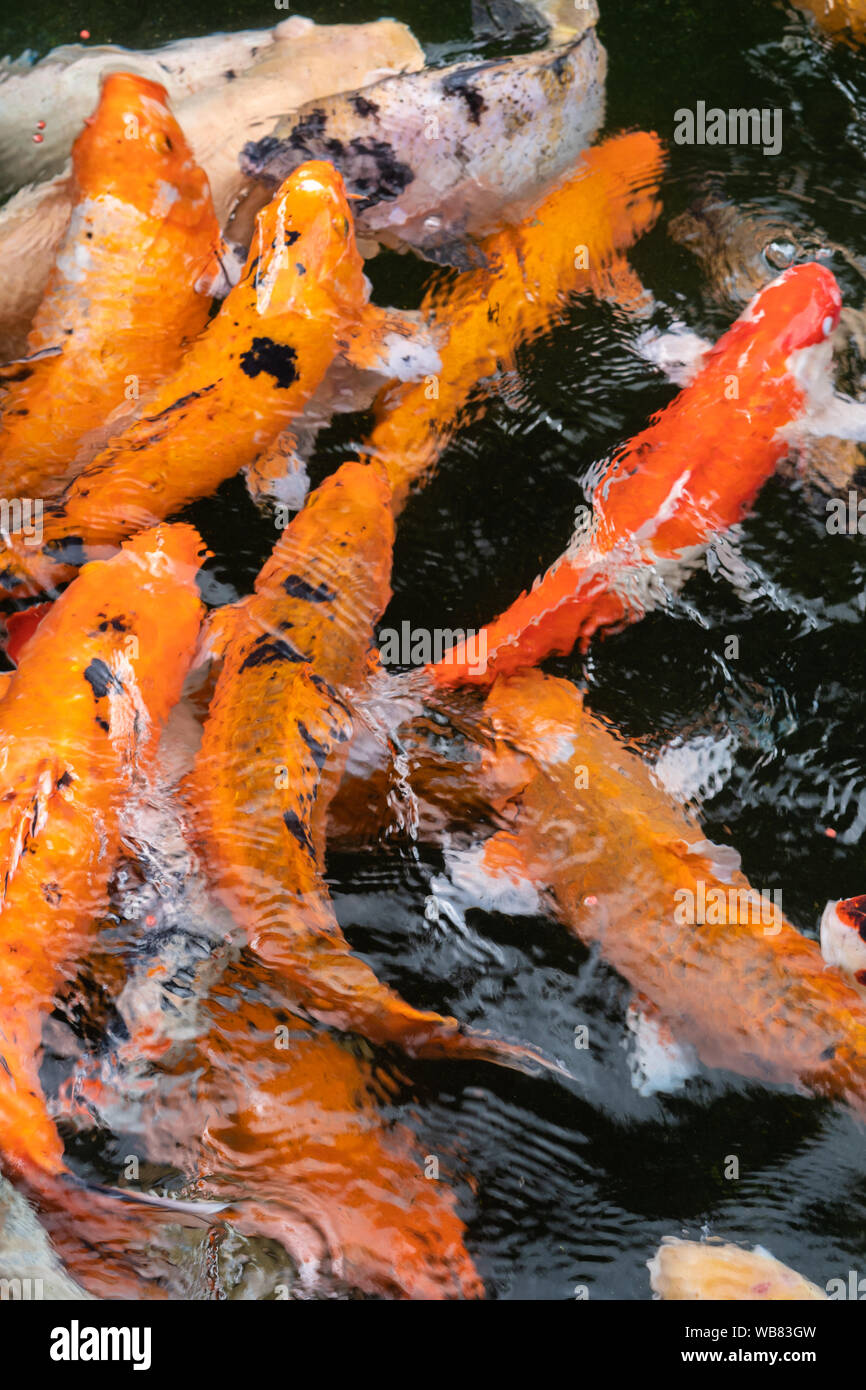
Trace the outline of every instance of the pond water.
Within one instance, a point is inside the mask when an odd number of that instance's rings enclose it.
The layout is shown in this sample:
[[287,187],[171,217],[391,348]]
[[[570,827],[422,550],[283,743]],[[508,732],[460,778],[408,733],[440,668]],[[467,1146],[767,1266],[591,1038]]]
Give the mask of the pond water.
[[[471,1251],[491,1297],[561,1300],[583,1285],[592,1299],[648,1299],[647,1261],[664,1235],[712,1235],[763,1246],[817,1283],[866,1267],[866,1175],[862,1131],[847,1113],[811,1098],[704,1069],[677,1095],[640,1096],[631,1084],[625,1047],[627,991],[615,974],[550,919],[469,910],[462,931],[424,915],[444,866],[437,849],[414,844],[385,826],[378,846],[329,855],[328,880],[339,919],[354,948],[409,999],[568,1059],[570,1078],[522,1076],[473,1063],[380,1061],[399,1089],[391,1105],[455,1177]],[[714,841],[736,848],[752,884],[781,890],[788,919],[814,937],[825,901],[863,892],[866,820],[863,625],[866,540],[827,536],[825,496],[789,470],[766,486],[736,539],[738,565],[701,567],[676,601],[589,650],[547,665],[580,685],[592,710],[653,756],[661,755]],[[828,42],[801,12],[784,4],[736,0],[724,6],[675,0],[603,0],[599,32],[609,56],[606,132],[655,129],[669,145],[662,216],[628,258],[656,299],[697,334],[716,339],[742,308],[743,292],[775,276],[774,258],[822,256],[840,282],[846,304],[862,308],[866,268],[866,201],[862,193],[866,130],[866,65],[862,51]],[[518,374],[446,451],[432,483],[408,505],[398,527],[392,599],[381,626],[478,628],[561,553],[590,468],[671,399],[676,389],[635,350],[639,327],[618,309],[586,297],[548,335],[520,351]],[[265,4],[191,0],[122,6],[94,0],[74,11],[39,0],[0,21],[0,51],[72,42],[85,24],[95,41],[141,47],[183,36],[273,23]],[[235,480],[188,512],[213,552],[204,593],[212,603],[246,593],[273,543],[274,529]],[[784,139],[778,156],[753,147],[674,144],[675,112],[697,104],[781,109]],[[386,12],[410,24],[433,62],[476,54],[468,2],[393,0]],[[431,267],[385,251],[369,266],[377,302],[416,308]],[[105,1182],[122,1178],[123,1138],[86,1129],[68,1141],[80,1174]],[[314,485],[339,464],[369,429],[369,415],[340,416],[321,437],[310,469]],[[686,235],[709,204],[729,210],[718,244],[697,258]],[[307,2],[302,11],[321,23],[378,18],[379,3]],[[267,1290],[227,1257],[222,1293],[233,1298]],[[206,1297],[205,1262],[190,1257],[184,1292]],[[244,1256],[267,1273],[274,1251],[252,1241]],[[585,1053],[573,1049],[575,1022],[586,1022],[596,1043]],[[55,1081],[65,1069],[59,1044],[45,1070]],[[725,1176],[730,1155],[739,1159],[739,1179]],[[725,654],[729,636],[740,638],[735,660]]]

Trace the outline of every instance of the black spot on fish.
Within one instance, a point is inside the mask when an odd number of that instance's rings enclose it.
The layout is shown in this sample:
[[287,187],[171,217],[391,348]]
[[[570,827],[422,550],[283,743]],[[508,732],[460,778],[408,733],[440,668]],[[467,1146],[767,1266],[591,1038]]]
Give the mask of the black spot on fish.
[[290,574],[283,582],[283,587],[288,596],[305,600],[316,603],[324,603],[333,601],[336,597],[336,593],[325,585],[321,584],[316,586],[312,585],[298,574]]
[[97,717],[96,720],[97,725],[104,731],[107,733],[110,732],[110,727],[109,722],[104,719],[100,717]]
[[252,340],[252,346],[240,356],[240,362],[242,369],[249,377],[253,378],[264,372],[272,376],[277,386],[283,389],[287,388],[299,378],[295,365],[298,353],[290,346],[276,343],[271,338],[257,337]]
[[249,176],[255,177],[270,184],[275,184],[280,181],[280,176],[270,166],[283,149],[283,142],[272,134],[257,141],[248,142],[243,146],[239,159],[242,171]]
[[314,855],[314,848],[307,829],[296,813],[291,809],[284,812],[283,819],[287,829],[304,851],[312,856]]
[[566,51],[557,55],[557,56],[550,65],[550,68],[559,83],[564,86],[570,85],[573,78],[573,70],[570,61],[570,52]]
[[301,233],[295,229],[288,229],[285,234],[285,246],[290,247],[293,245],[299,240]]
[[110,691],[123,692],[123,684],[102,659],[94,658],[85,670],[84,677],[91,686],[96,699],[104,698]]
[[298,731],[311,754],[319,771],[323,768],[328,755],[328,749],[312,735],[303,721],[298,720]]
[[459,71],[447,75],[442,82],[442,91],[449,96],[459,96],[464,100],[468,108],[470,121],[475,125],[479,125],[481,116],[487,105],[479,89],[473,85],[470,79],[480,69],[472,68],[467,70]]
[[837,1048],[835,1042],[826,1047],[820,1055],[821,1060],[830,1061],[835,1057]]
[[41,884],[41,891],[47,903],[52,906],[58,906],[62,900],[62,892],[59,885],[56,881]]
[[234,80],[236,77],[236,73],[233,69],[229,69],[225,71],[224,76],[227,80]]
[[56,785],[58,787],[67,787],[72,785],[74,779],[72,775],[69,771],[65,771],[58,779]]
[[295,149],[304,150],[308,142],[318,140],[323,137],[327,120],[326,112],[321,108],[316,108],[307,116],[295,124],[288,140]]
[[104,632],[110,629],[119,632],[127,632],[129,629],[129,624],[125,618],[117,617],[104,620],[98,624],[98,630]]
[[306,275],[306,268],[301,262],[296,262],[296,269],[299,275]]
[[294,646],[283,639],[271,640],[265,635],[264,639],[260,639],[245,659],[240,669],[241,672],[249,668],[281,662],[303,663],[306,659]]
[[360,94],[356,94],[351,99],[351,103],[358,115],[366,118],[367,117],[378,114],[379,108],[375,102],[371,101]]
[[343,160],[335,156],[334,161],[341,170],[350,187],[350,191],[360,196],[355,208],[360,211],[379,202],[393,200],[399,197],[415,177],[413,170],[398,158],[393,147],[385,141],[355,137],[350,143]]

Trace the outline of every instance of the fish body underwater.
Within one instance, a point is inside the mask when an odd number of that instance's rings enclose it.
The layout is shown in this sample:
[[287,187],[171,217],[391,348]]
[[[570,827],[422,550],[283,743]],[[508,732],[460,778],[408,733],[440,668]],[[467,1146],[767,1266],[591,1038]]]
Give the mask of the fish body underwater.
[[806,358],[815,363],[815,352],[826,354],[841,311],[841,293],[831,272],[814,262],[787,270],[760,293],[708,355],[696,378],[604,467],[592,482],[592,524],[536,583],[475,639],[487,652],[483,670],[475,652],[456,647],[429,671],[437,684],[491,683],[494,677],[587,644],[595,631],[620,627],[641,616],[656,599],[653,588],[660,578],[679,583],[711,538],[741,520],[789,447],[784,433],[802,417],[807,405]]
[[434,395],[428,382],[389,386],[376,404],[376,423],[363,448],[387,470],[398,510],[411,490],[426,481],[457,430],[469,423],[503,370],[514,366],[517,349],[550,329],[573,297],[591,291],[633,307],[642,292],[622,253],[653,225],[659,214],[658,187],[665,159],[657,136],[639,132],[613,138],[586,152],[571,175],[525,221],[488,238],[481,244],[487,266],[456,275],[452,272],[437,274],[422,303],[422,313],[431,322],[441,358]]
[[247,935],[255,954],[286,981],[296,1002],[320,1021],[420,1055],[467,1055],[518,1064],[539,1059],[462,1028],[455,1019],[416,1010],[379,982],[370,968],[351,952],[338,924],[324,882],[325,826],[328,806],[339,781],[353,724],[346,697],[368,670],[374,624],[388,603],[394,531],[390,490],[381,469],[350,460],[320,486],[288,528],[257,579],[254,595],[222,614],[222,666],[187,794],[213,885]]
[[153,754],[160,728],[179,693],[197,637],[202,609],[195,583],[202,544],[192,527],[179,525],[140,535],[109,562],[89,565],[55,605],[21,655],[21,663],[0,701],[4,788],[0,842],[3,870],[3,897],[0,915],[0,1054],[0,1154],[12,1170],[35,1168],[52,1175],[64,1171],[62,1147],[42,1094],[38,1072],[42,1023],[54,1006],[57,989],[90,938],[94,922],[106,910],[108,882],[119,847],[118,819],[130,780]]
[[[556,914],[586,945],[594,946],[663,1019],[678,1042],[692,1046],[703,1064],[843,1101],[861,1115],[866,1109],[866,1003],[851,982],[824,961],[819,945],[786,923],[776,903],[758,894],[690,819],[658,788],[641,759],[584,709],[579,692],[568,682],[528,671],[496,681],[485,706],[502,757],[527,756],[537,771],[518,792],[515,824],[485,843],[485,857],[492,867],[498,859],[529,882],[546,885]],[[495,778],[496,756],[491,758],[489,775]]]
[[299,168],[257,219],[257,231],[242,278],[178,366],[143,404],[140,416],[106,444],[43,517],[43,550],[37,551],[24,541],[9,542],[7,586],[29,593],[52,587],[74,573],[57,548],[70,541],[88,553],[116,547],[123,538],[176,513],[193,500],[206,496],[264,451],[311,399],[338,353],[363,370],[414,371],[438,364],[438,358],[414,324],[368,303],[369,287],[357,249],[341,178],[329,165],[316,163]]
[[116,73],[106,77],[96,110],[73,147],[75,209],[52,276],[30,332],[26,352],[38,359],[21,365],[4,398],[0,444],[0,488],[5,498],[57,496],[81,439],[132,397],[146,396],[164,376],[176,369],[187,347],[207,322],[211,299],[195,287],[217,269],[221,240],[206,177],[194,161],[161,86],[138,76]]
[[594,29],[597,13],[594,4],[574,13],[584,27],[564,44],[521,57],[471,63],[391,77],[358,91],[311,103],[285,117],[267,137],[245,145],[241,161],[243,172],[273,188],[305,159],[331,159],[344,175],[349,191],[359,199],[355,210],[360,234],[396,247],[410,245],[427,258],[466,267],[479,257],[470,243],[508,221],[515,221],[572,167],[582,150],[590,144],[603,120],[606,56]]
[[687,1241],[667,1236],[648,1264],[653,1291],[660,1299],[674,1301],[810,1301],[826,1300],[827,1294],[795,1271],[784,1265],[760,1246],[747,1250],[733,1244],[716,1241]]

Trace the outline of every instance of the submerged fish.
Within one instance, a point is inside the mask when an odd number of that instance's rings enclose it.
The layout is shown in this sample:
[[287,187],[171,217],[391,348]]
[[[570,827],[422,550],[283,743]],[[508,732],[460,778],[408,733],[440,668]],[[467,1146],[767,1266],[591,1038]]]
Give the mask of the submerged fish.
[[698,1242],[666,1237],[648,1264],[653,1291],[660,1299],[675,1301],[805,1301],[826,1300],[827,1294],[759,1246],[749,1251],[734,1244],[711,1240]]
[[[243,143],[266,133],[283,112],[341,87],[355,89],[390,74],[420,69],[424,62],[422,50],[406,27],[390,19],[366,24],[322,26],[295,15],[273,30],[184,41],[153,53],[133,54],[126,50],[62,49],[20,75],[16,68],[0,85],[0,105],[13,116],[14,161],[9,165],[18,184],[58,168],[97,98],[100,74],[121,66],[165,85],[194,158],[206,171],[218,221],[226,225],[247,184],[237,162]],[[67,168],[44,182],[22,189],[0,212],[0,249],[4,264],[16,266],[16,275],[5,277],[0,291],[0,361],[22,355],[29,326],[48,280],[72,211],[73,183]],[[46,122],[44,143],[34,145],[30,137],[38,111]]]
[[90,565],[55,605],[21,655],[21,663],[0,701],[3,795],[0,840],[3,891],[0,918],[0,1155],[13,1170],[35,1168],[54,1175],[64,1170],[62,1146],[46,1108],[38,1073],[42,1023],[54,1006],[57,988],[90,936],[94,920],[105,908],[108,881],[119,847],[119,817],[131,776],[153,756],[160,727],[177,698],[196,640],[202,607],[194,584],[202,546],[193,528],[179,525],[140,535],[109,562]]
[[188,792],[209,874],[219,896],[246,931],[255,955],[288,983],[293,1001],[321,1021],[381,1043],[397,1043],[416,1055],[474,1055],[517,1065],[539,1059],[462,1028],[456,1020],[411,1008],[351,952],[337,922],[324,881],[325,818],[341,772],[352,723],[344,692],[360,682],[367,669],[374,625],[389,601],[394,527],[388,483],[379,468],[349,461],[317,489],[282,537],[256,581],[254,594],[220,615],[223,662]]
[[863,0],[793,0],[797,7],[810,13],[824,32],[835,39],[862,42],[866,41],[866,5]]
[[823,913],[820,926],[820,938],[822,951],[826,961],[852,979],[861,989],[866,987],[866,895],[859,895],[848,899],[829,902]]
[[360,233],[395,246],[409,244],[428,258],[465,267],[479,257],[466,242],[516,220],[572,167],[603,121],[606,54],[595,33],[597,10],[593,1],[574,13],[574,28],[566,42],[522,57],[463,64],[389,78],[358,91],[312,102],[286,116],[269,135],[244,147],[241,162],[244,172],[273,188],[306,158],[331,159],[342,172],[350,192],[358,198],[356,213]]
[[[485,844],[485,860],[504,842],[508,864],[521,863],[523,877],[547,887],[555,913],[586,945],[595,945],[614,968],[654,1007],[679,1042],[691,1045],[705,1066],[724,1068],[766,1083],[786,1084],[846,1102],[859,1113],[866,1111],[866,1004],[858,991],[822,957],[819,946],[784,921],[776,902],[756,893],[731,861],[731,854],[708,843],[700,828],[657,787],[642,760],[585,710],[578,691],[567,682],[529,671],[496,681],[484,707],[500,749],[512,762],[515,752],[531,760],[534,771],[514,797],[515,821]],[[495,777],[496,752],[489,761]]]
[[[640,616],[664,593],[663,584],[681,582],[710,539],[742,518],[788,448],[785,435],[805,413],[809,369],[823,364],[841,309],[841,295],[833,274],[815,262],[790,269],[762,291],[710,352],[696,378],[603,468],[592,482],[593,519],[545,574],[474,640],[473,651],[457,646],[429,671],[436,684],[490,683],[497,674],[536,664],[550,654],[570,651],[577,642],[585,647],[596,630],[620,627]],[[478,662],[477,647],[483,646],[487,661]]]
[[411,488],[425,482],[452,438],[495,389],[501,372],[514,366],[518,347],[549,329],[572,297],[588,291],[613,296],[634,308],[641,300],[643,291],[622,253],[652,226],[659,214],[658,185],[663,165],[662,147],[656,135],[639,132],[616,137],[586,152],[569,179],[547,197],[524,222],[488,238],[481,246],[488,266],[460,275],[438,275],[422,301],[422,312],[433,325],[442,365],[431,381],[387,388],[376,405],[377,422],[364,450],[386,468],[398,508]]
[[296,171],[257,220],[257,232],[242,278],[177,368],[143,404],[143,413],[98,453],[57,502],[44,512],[42,550],[31,548],[27,539],[9,537],[5,587],[33,592],[52,587],[73,573],[62,546],[87,552],[118,545],[124,537],[179,511],[191,501],[211,494],[220,484],[267,449],[279,433],[302,412],[339,354],[361,369],[408,375],[439,365],[428,339],[405,317],[370,305],[369,293],[340,176],[327,164],[309,164]]
[[[242,963],[224,941],[232,932],[207,893],[206,865],[188,847],[176,784],[189,770],[199,726],[184,703],[175,707],[162,739],[153,783],[139,781],[123,810],[124,847],[137,863],[115,905],[123,920],[127,977],[112,995],[123,1026],[110,1026],[91,1063],[79,1057],[65,1088],[64,1120],[123,1134],[127,1156],[182,1172],[195,1192],[222,1200],[211,1235],[215,1243],[227,1229],[280,1242],[300,1272],[302,1290],[323,1293],[355,1288],[379,1295],[413,1298],[478,1297],[484,1290],[465,1246],[465,1235],[443,1164],[439,1182],[428,1178],[429,1157],[409,1129],[394,1118],[393,1083],[357,1042],[350,1045],[294,1016],[284,1006],[286,981],[249,957]],[[115,1224],[136,1214],[127,1235],[133,1267],[150,1264],[150,1250],[139,1238],[141,1226],[160,1214],[132,1207],[115,1213]],[[208,1215],[215,1202],[180,1203],[166,1196],[162,1221],[179,1208]],[[67,1241],[73,1266],[82,1259],[70,1232]],[[137,1186],[127,1187],[130,1202],[142,1201]]]
[[196,289],[216,272],[222,242],[205,175],[195,163],[160,85],[136,76],[118,73],[106,77],[96,110],[76,142],[73,153],[75,209],[52,276],[28,337],[27,354],[35,360],[22,364],[4,398],[0,444],[0,490],[5,498],[56,496],[82,438],[130,400],[147,395],[164,376],[176,369],[188,345],[207,322],[211,299]]

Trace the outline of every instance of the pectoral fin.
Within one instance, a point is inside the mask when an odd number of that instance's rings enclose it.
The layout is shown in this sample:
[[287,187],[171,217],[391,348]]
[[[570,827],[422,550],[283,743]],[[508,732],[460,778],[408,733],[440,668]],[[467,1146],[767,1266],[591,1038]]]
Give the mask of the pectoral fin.
[[345,359],[358,370],[377,373],[387,380],[414,381],[441,371],[441,361],[428,326],[420,315],[385,309],[370,304],[365,307],[358,323],[352,327],[342,345]]

